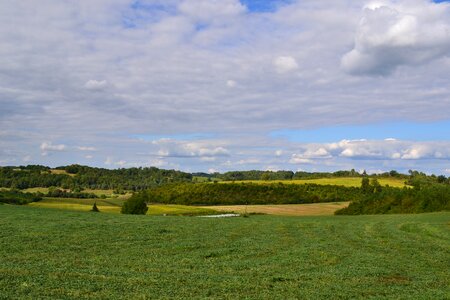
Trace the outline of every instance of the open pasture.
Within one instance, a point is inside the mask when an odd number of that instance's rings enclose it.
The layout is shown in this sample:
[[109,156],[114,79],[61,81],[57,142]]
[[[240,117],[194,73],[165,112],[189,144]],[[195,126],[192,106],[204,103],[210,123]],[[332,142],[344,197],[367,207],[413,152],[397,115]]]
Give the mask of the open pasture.
[[[287,184],[308,184],[331,185],[339,185],[349,187],[360,187],[362,178],[358,177],[338,177],[334,178],[329,178],[309,179],[287,180],[253,180],[233,181],[236,183],[245,183],[268,184],[280,183]],[[379,182],[382,186],[388,185],[392,187],[399,187],[401,188],[405,186],[405,180],[396,178],[377,178]],[[219,183],[225,184],[234,182],[232,181],[220,181]]]
[[[79,211],[90,211],[95,202],[101,213],[113,213],[120,214],[122,204],[125,200],[121,198],[105,199],[88,199],[66,198],[46,198],[38,202],[30,203],[29,206],[44,208],[48,208],[68,210]],[[192,206],[178,205],[150,204],[147,215],[196,215],[213,214],[217,212],[213,208],[205,208]]]
[[272,215],[289,216],[318,216],[333,215],[336,210],[343,208],[348,206],[349,202],[333,202],[331,203],[324,203],[302,204],[269,205],[241,205],[219,206],[204,206],[204,208],[212,208],[218,211],[224,212],[247,213],[259,213]]
[[6,299],[40,299],[44,298],[71,299],[140,299],[168,298],[172,299],[203,298],[226,299],[235,298],[260,299],[352,299],[356,298],[391,299],[448,299],[450,295],[450,213],[407,215],[303,217],[252,216],[248,218],[213,219],[209,218],[181,217],[134,216],[64,211],[22,206],[0,205],[0,295]]

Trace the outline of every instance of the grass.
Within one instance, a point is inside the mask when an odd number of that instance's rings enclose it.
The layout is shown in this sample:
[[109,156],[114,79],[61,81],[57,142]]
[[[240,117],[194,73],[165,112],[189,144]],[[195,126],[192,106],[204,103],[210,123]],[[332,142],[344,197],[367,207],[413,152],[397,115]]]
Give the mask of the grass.
[[[288,180],[250,180],[236,181],[234,182],[265,184],[277,183],[290,184],[304,184],[311,183],[309,184],[332,185],[338,185],[350,187],[360,187],[362,178],[356,177],[338,177],[336,178],[330,178],[310,179]],[[399,187],[401,188],[405,186],[404,179],[392,178],[378,178],[379,183],[383,186],[388,185],[392,187]],[[234,181],[221,181],[220,183],[226,184],[227,183],[231,183]]]
[[171,299],[202,298],[225,299],[241,298],[254,299],[347,299],[351,298],[386,299],[448,299],[450,295],[450,274],[449,261],[450,241],[450,213],[438,213],[418,215],[298,217],[253,216],[249,218],[212,219],[204,218],[131,216],[62,211],[30,207],[2,205],[0,209],[0,298],[9,299],[149,299],[160,298]]
[[349,202],[338,202],[336,203],[325,203],[303,204],[272,205],[247,205],[213,206],[204,206],[204,208],[212,208],[218,211],[224,212],[245,213],[259,213],[272,215],[291,216],[317,216],[334,215],[334,212],[337,210],[348,206]]

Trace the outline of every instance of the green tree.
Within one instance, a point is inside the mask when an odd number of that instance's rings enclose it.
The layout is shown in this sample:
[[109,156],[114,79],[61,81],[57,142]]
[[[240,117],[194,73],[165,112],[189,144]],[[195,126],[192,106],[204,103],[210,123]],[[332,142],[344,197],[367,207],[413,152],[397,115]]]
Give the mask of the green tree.
[[372,191],[376,192],[378,193],[382,191],[382,187],[378,181],[377,178],[373,178],[371,181]]
[[146,198],[144,193],[137,193],[139,194],[135,194],[126,201],[123,205],[121,211],[122,214],[140,214],[145,215],[148,210]]
[[371,192],[372,187],[371,189],[369,178],[366,176],[365,175],[362,179],[361,184],[361,189],[364,193],[368,193]]

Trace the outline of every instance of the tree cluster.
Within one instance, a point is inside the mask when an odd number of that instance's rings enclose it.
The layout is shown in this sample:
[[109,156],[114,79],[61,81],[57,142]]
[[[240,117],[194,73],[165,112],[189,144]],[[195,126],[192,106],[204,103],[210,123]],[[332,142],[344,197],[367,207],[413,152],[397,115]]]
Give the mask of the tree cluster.
[[336,214],[343,215],[376,214],[401,213],[418,213],[450,210],[450,185],[446,183],[431,183],[428,179],[420,184],[416,184],[413,188],[406,187],[401,189],[397,188],[383,187],[379,186],[375,180],[369,185],[364,177],[361,188],[363,192],[360,199],[353,200],[348,207],[337,211]]
[[32,202],[36,202],[42,200],[42,198],[41,197],[34,194],[28,193],[23,193],[19,191],[15,190],[8,191],[4,190],[0,190],[0,203],[14,204],[19,205],[24,205]]
[[214,184],[210,183],[182,183],[178,184],[170,184],[157,187],[136,194],[136,197],[142,197],[148,202],[171,204],[194,205],[222,205],[257,204],[287,204],[310,203],[327,202],[348,201],[356,199],[361,195],[360,189],[355,187],[350,187],[310,184],[285,184],[279,183],[267,184],[245,183],[218,183]]

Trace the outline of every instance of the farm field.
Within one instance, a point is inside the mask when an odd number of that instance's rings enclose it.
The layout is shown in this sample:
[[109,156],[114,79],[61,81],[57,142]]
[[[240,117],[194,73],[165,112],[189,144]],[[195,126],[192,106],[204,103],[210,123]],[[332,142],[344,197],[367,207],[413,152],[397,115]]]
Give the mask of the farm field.
[[[258,213],[274,215],[297,216],[333,215],[335,211],[344,207],[348,206],[349,202],[333,202],[329,203],[299,204],[275,205],[253,205],[207,206],[190,206],[180,205],[150,204],[147,215],[161,215],[165,214],[170,215],[210,214],[215,212]],[[80,211],[90,211],[95,202],[101,212],[112,213],[119,213],[124,200],[119,198],[109,199],[87,199],[65,198],[46,198],[38,202],[30,203],[29,206],[48,208],[64,209]]]
[[[88,199],[66,198],[46,198],[40,201],[27,204],[30,206],[42,208],[47,208],[68,210],[81,211],[90,211],[95,202],[100,212],[109,213],[114,213],[119,214],[124,200],[120,198],[106,199]],[[147,215],[194,215],[213,214],[217,212],[212,208],[205,208],[192,206],[178,205],[150,204]]]
[[336,210],[343,208],[348,206],[349,202],[334,202],[330,203],[299,204],[273,205],[247,205],[213,206],[202,206],[205,208],[212,208],[218,211],[226,212],[245,213],[259,213],[272,215],[289,216],[318,216],[333,215]]
[[[360,187],[362,178],[357,177],[338,177],[334,178],[307,179],[291,180],[251,180],[235,181],[236,184],[240,182],[245,183],[268,184],[278,183],[289,184],[307,184],[332,185],[338,185],[350,187]],[[392,178],[378,178],[379,183],[383,186],[388,185],[392,187],[405,187],[404,179]],[[232,183],[234,181],[220,181],[218,182],[224,184],[228,183]]]
[[222,298],[256,298],[275,299],[300,298],[304,299],[331,298],[447,299],[450,295],[450,213],[407,215],[298,217],[254,216],[247,218],[210,219],[212,218],[139,216],[87,213],[21,206],[0,205],[0,295],[6,299],[64,298],[71,299]]

